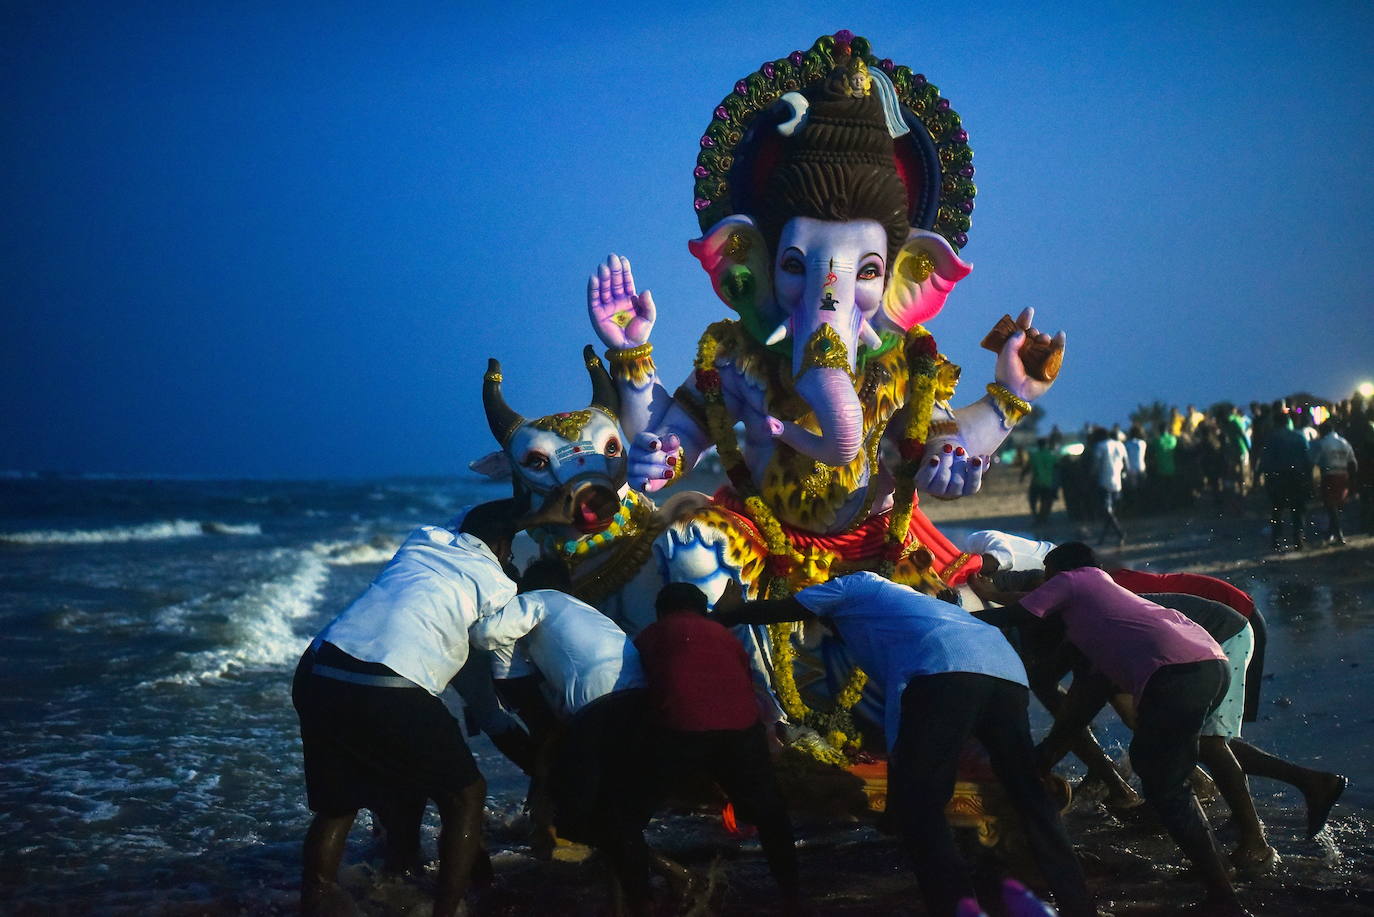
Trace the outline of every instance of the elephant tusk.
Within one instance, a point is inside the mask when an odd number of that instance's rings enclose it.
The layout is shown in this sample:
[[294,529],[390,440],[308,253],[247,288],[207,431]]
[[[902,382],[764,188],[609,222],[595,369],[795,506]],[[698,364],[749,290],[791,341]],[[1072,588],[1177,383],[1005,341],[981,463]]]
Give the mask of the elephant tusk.
[[771,346],[784,340],[787,336],[789,332],[788,321],[786,319],[778,325],[768,337],[765,342],[766,346]]
[[880,336],[870,324],[867,319],[861,321],[859,332],[859,338],[861,342],[871,350],[877,350],[882,344],[882,339]]

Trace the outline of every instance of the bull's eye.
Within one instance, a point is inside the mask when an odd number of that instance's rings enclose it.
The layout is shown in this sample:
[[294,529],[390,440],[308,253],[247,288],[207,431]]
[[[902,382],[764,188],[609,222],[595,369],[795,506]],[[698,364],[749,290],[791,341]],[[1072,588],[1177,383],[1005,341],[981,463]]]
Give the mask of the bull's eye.
[[604,448],[604,454],[608,457],[612,458],[618,456],[621,451],[621,445],[617,438],[612,437],[607,442]]
[[541,471],[546,470],[549,466],[549,458],[544,454],[537,451],[530,451],[524,458],[522,462],[523,467],[535,471]]

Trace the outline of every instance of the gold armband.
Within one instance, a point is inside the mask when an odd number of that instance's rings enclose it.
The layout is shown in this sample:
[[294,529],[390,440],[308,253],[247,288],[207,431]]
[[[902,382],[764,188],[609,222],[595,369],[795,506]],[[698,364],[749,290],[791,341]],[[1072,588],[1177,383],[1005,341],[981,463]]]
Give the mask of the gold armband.
[[611,367],[611,374],[613,378],[628,380],[634,387],[643,387],[655,374],[655,366],[652,356],[653,345],[647,342],[636,347],[621,349],[609,348],[606,355]]
[[1031,412],[1031,405],[1026,401],[1018,397],[1002,384],[994,382],[987,386],[988,395],[992,398],[994,405],[1003,415],[1008,425],[1014,425]]

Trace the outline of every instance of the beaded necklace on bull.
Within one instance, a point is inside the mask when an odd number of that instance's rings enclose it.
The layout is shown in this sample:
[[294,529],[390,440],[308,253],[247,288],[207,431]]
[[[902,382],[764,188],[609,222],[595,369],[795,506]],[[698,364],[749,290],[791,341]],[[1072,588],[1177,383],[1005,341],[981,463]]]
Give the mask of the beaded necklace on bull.
[[[931,228],[944,236],[956,250],[966,244],[976,188],[973,184],[972,152],[958,116],[923,75],[871,55],[869,41],[843,30],[818,39],[810,50],[763,64],[759,71],[737,82],[731,95],[720,102],[703,137],[696,167],[695,205],[703,231],[731,212],[729,176],[736,148],[753,118],[788,92],[795,92],[843,65],[866,80],[873,67],[883,71],[901,104],[925,126],[941,166],[940,197]],[[721,323],[710,326],[700,340],[694,365],[696,386],[704,398],[707,425],[726,472],[768,547],[768,579],[756,593],[760,599],[790,594],[787,575],[803,558],[757,489],[739,449],[715,362],[737,324]],[[908,358],[907,417],[898,445],[901,461],[895,471],[895,491],[879,573],[890,578],[904,554],[914,504],[915,478],[925,451],[937,389],[939,360],[933,337],[919,325],[910,329],[902,343]],[[807,749],[820,760],[843,765],[848,759],[840,749],[849,744],[854,728],[849,712],[860,698],[868,676],[856,666],[849,675],[830,714],[820,714],[806,707],[795,684],[790,626],[771,625],[770,636],[775,655],[774,680],[784,709],[795,719],[814,725],[830,746]],[[838,338],[815,357],[817,365],[848,365],[848,356]],[[928,274],[934,266],[927,260],[915,268]]]

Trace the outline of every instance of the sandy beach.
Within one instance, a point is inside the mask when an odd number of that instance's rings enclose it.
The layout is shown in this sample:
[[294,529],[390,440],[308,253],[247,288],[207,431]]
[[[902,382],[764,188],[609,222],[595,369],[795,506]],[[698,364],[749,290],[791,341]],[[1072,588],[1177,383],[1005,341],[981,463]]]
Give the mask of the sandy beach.
[[[1269,622],[1270,643],[1260,720],[1244,728],[1248,741],[1299,763],[1348,775],[1352,779],[1324,834],[1314,841],[1305,840],[1303,802],[1297,791],[1272,781],[1252,779],[1252,794],[1283,861],[1271,875],[1238,884],[1244,901],[1256,915],[1367,914],[1374,912],[1374,775],[1374,720],[1366,706],[1374,690],[1374,536],[1354,536],[1348,544],[1279,555],[1269,553],[1261,495],[1252,495],[1243,512],[1223,514],[1204,502],[1189,510],[1123,520],[1129,539],[1117,554],[1124,565],[1160,571],[1195,571],[1223,577],[1252,593]],[[1086,791],[1075,799],[1065,818],[1103,908],[1120,917],[1161,917],[1175,913],[1201,896],[1171,841],[1143,818],[1123,824]],[[818,913],[842,915],[916,915],[924,913],[907,862],[898,844],[868,821],[797,816],[804,886]],[[652,844],[698,871],[711,889],[678,907],[677,913],[734,915],[780,913],[757,842],[733,840],[708,815],[679,813],[655,820],[648,833]],[[601,872],[593,863],[565,862],[542,864],[514,852],[497,857],[497,884],[479,898],[477,912],[495,914],[596,914],[605,911]],[[927,514],[953,535],[988,527],[1027,534],[1030,520],[1016,468],[995,468],[979,495],[955,501],[926,501]],[[1123,759],[1127,735],[1109,713],[1098,719],[1099,736],[1112,755]],[[1060,506],[1038,537],[1064,542],[1077,536]],[[1232,840],[1226,807],[1219,800],[1206,805],[1223,845]],[[1043,711],[1033,711],[1033,726],[1047,728]],[[979,868],[990,877],[1000,868],[992,860]],[[1069,765],[1062,771],[1073,780],[1077,775]]]

